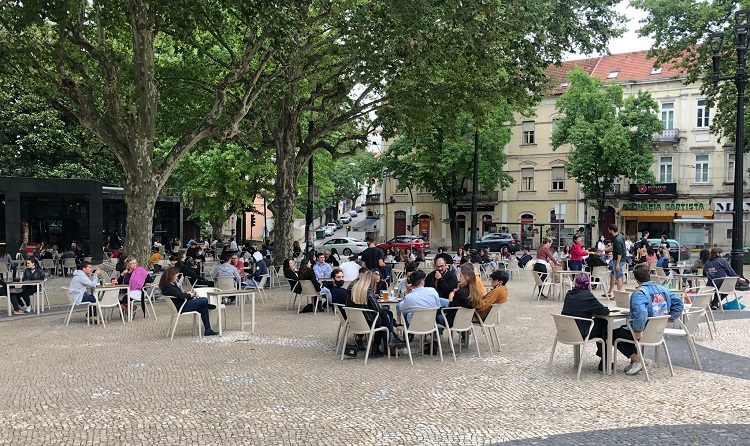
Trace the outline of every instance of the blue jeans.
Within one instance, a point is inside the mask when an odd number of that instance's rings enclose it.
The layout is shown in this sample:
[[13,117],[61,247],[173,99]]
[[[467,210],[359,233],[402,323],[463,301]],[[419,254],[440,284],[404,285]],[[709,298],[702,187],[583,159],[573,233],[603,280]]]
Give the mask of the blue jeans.
[[569,266],[570,270],[575,271],[582,271],[583,269],[583,262],[581,261],[577,261],[569,260]]
[[321,295],[325,295],[328,303],[331,304],[332,300],[332,295],[331,291],[327,288],[325,287],[321,287]]
[[211,331],[211,326],[209,317],[208,300],[207,298],[194,298],[188,300],[182,308],[181,313],[196,311],[200,313],[201,317],[204,327],[205,331]]
[[623,270],[626,266],[626,262],[621,260],[619,269],[615,269],[614,264],[616,264],[614,262],[615,261],[611,262],[611,275],[614,275],[616,280],[622,278],[623,276]]
[[[85,293],[84,293],[81,300],[82,304],[84,302],[90,303],[94,303],[98,300],[93,296],[89,294]],[[90,306],[89,309],[89,317],[93,317],[97,316],[97,308],[94,306]]]

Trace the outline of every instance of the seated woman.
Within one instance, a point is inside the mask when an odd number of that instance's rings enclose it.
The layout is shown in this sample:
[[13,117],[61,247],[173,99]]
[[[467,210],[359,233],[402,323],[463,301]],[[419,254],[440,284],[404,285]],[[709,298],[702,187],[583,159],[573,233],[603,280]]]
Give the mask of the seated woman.
[[511,255],[509,251],[508,246],[503,246],[500,254],[500,258],[507,261],[511,259]]
[[464,259],[465,255],[464,249],[463,246],[459,246],[456,253],[453,257],[453,260],[455,264],[460,264],[463,259]]
[[[214,282],[206,279],[199,274],[199,270],[195,260],[188,256],[183,264],[178,270],[183,274],[183,277],[189,280],[194,286],[197,285],[210,287],[214,287]],[[176,257],[175,263],[171,265],[176,267]]]
[[296,270],[295,261],[292,259],[286,259],[284,262],[283,273],[284,271],[284,277],[288,280],[290,287],[291,291],[296,294],[301,294],[301,287],[299,283],[299,277]]
[[[126,261],[127,267],[117,279],[117,284],[122,284],[129,285],[128,292],[123,295],[120,302],[124,312],[127,312],[128,306],[128,299],[141,302],[141,306],[145,317],[146,308],[143,299],[143,287],[148,283],[152,283],[154,279],[145,268],[139,267],[137,260],[133,257],[129,257]],[[132,317],[138,312],[134,307]]]
[[160,261],[162,256],[158,247],[153,247],[152,249],[152,253],[149,260],[148,267],[149,269],[153,269],[155,264],[159,262]]
[[[363,273],[363,277],[357,281],[352,290],[346,306],[356,308],[362,308],[374,311],[365,313],[365,317],[370,326],[377,318],[376,327],[387,327],[391,337],[389,343],[394,344],[402,341],[396,337],[393,325],[393,317],[390,311],[381,308],[377,301],[377,296],[374,290],[376,286],[376,279],[375,272],[368,270]],[[380,347],[387,348],[382,330],[373,335],[371,357],[383,357],[383,351]]]
[[326,249],[325,254],[326,254],[325,263],[331,264],[334,268],[340,266],[339,263],[340,258],[336,248],[331,248],[330,252],[329,253]]
[[209,309],[216,309],[215,305],[208,304],[208,298],[195,298],[195,292],[191,290],[192,291],[185,293],[175,284],[180,271],[174,267],[169,267],[162,276],[159,283],[159,287],[163,296],[169,296],[177,309],[182,313],[196,311],[200,313],[202,321],[204,325],[204,335],[209,336],[218,335],[218,333],[212,330],[209,315]]
[[[330,291],[326,287],[322,287],[314,273],[310,259],[306,258],[301,262],[298,274],[299,280],[310,280],[319,296],[324,295],[326,296],[326,302],[332,302],[332,297]],[[322,304],[322,302],[318,302],[318,311],[324,311]]]
[[[26,269],[23,274],[22,281],[44,280],[45,274],[39,265],[39,261],[35,258],[32,257],[26,260]],[[22,287],[21,298],[24,303],[24,309],[27,313],[31,311],[31,296],[37,292],[37,286],[28,285]]]
[[[594,314],[606,315],[611,311],[597,299],[590,290],[590,280],[588,275],[584,274],[579,274],[575,276],[573,288],[566,294],[561,314],[571,316],[592,319]],[[591,332],[590,338],[601,338],[606,340],[607,334],[607,321],[599,318],[594,318],[594,327]],[[583,338],[585,338],[589,332],[590,323],[585,321],[575,321]],[[597,356],[602,357],[602,351],[601,344],[597,344]],[[603,357],[598,366],[600,372],[603,368]]]
[[[450,293],[449,298],[449,308],[454,307],[460,307],[472,309],[476,308],[481,302],[484,294],[482,290],[478,287],[474,267],[471,263],[466,263],[460,266],[459,284],[459,288]],[[446,311],[447,324],[452,327],[455,317],[456,311]]]

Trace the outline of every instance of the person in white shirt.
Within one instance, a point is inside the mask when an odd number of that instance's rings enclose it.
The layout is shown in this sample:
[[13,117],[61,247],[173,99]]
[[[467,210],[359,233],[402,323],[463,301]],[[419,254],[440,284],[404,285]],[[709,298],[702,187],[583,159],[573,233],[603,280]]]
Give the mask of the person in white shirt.
[[341,263],[340,268],[343,272],[345,282],[351,282],[357,279],[359,275],[359,272],[361,267],[357,261],[357,255],[353,255],[349,257],[348,261]]
[[229,248],[228,250],[232,252],[236,252],[239,250],[238,247],[238,246],[234,238],[232,236],[230,239]]
[[[397,310],[399,314],[403,314],[405,322],[409,325],[411,318],[411,311],[415,309],[422,309],[448,307],[448,300],[440,298],[435,288],[425,287],[425,276],[424,272],[417,270],[411,274],[409,281],[412,285],[412,292],[406,295],[405,299],[397,304]],[[444,325],[442,314],[438,312],[436,319],[437,323]]]

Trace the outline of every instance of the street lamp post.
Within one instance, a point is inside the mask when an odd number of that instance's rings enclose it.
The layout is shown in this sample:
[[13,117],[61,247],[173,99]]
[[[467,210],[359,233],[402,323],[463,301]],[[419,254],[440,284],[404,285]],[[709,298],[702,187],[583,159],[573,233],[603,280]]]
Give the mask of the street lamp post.
[[267,219],[267,203],[268,191],[264,188],[260,190],[260,195],[261,195],[263,199],[264,215],[263,238],[263,243],[267,243],[266,242],[268,238]]
[[731,262],[732,267],[738,274],[742,275],[743,267],[743,253],[742,249],[743,231],[743,193],[744,185],[743,164],[744,144],[744,101],[745,89],[748,79],[748,74],[746,70],[746,60],[748,36],[750,10],[740,10],[735,13],[735,24],[733,31],[735,41],[738,63],[736,72],[732,75],[720,75],[719,68],[719,61],[724,35],[723,33],[714,33],[709,36],[709,43],[712,54],[712,65],[713,69],[712,82],[716,84],[721,81],[733,80],[737,88],[735,151],[734,193],[732,228],[732,239]]

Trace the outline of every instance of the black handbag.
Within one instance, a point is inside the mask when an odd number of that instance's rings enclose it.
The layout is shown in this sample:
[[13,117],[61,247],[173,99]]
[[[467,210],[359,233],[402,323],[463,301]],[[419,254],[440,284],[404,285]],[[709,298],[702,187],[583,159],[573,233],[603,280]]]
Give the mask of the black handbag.
[[344,352],[345,356],[352,357],[356,358],[358,354],[359,349],[357,345],[358,344],[346,344],[345,347]]

